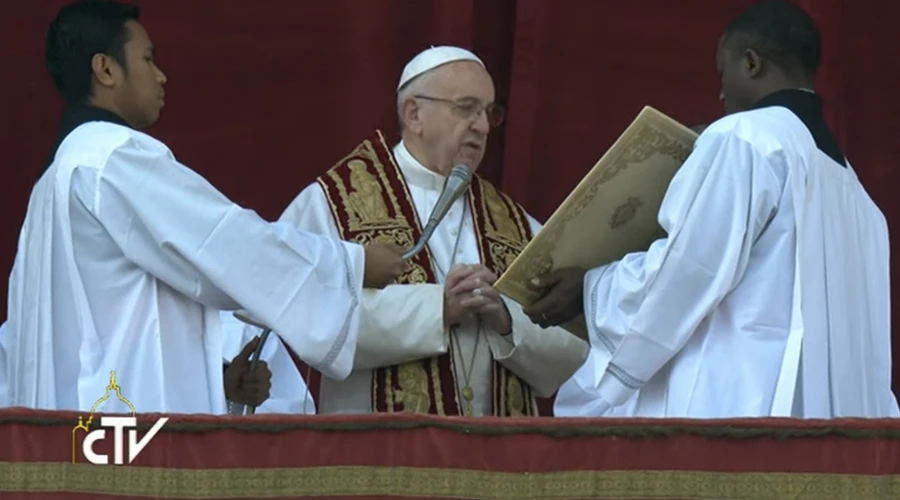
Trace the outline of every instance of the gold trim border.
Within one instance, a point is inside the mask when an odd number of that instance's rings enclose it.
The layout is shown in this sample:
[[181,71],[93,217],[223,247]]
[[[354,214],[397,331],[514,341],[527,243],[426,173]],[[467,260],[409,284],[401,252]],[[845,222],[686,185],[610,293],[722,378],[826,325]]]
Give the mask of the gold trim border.
[[284,497],[377,496],[495,500],[582,500],[635,500],[640,499],[677,500],[877,500],[900,497],[900,475],[693,472],[683,471],[575,471],[516,473],[434,468],[337,466],[331,467],[249,469],[185,469],[57,463],[18,463],[0,462],[0,493],[36,493],[59,492],[169,499],[258,499]]

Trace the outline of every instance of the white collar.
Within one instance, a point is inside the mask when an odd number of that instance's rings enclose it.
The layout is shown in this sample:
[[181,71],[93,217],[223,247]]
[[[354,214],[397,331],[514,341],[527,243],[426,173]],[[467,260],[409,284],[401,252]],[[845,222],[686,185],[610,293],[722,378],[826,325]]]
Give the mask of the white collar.
[[397,164],[408,183],[422,188],[435,190],[439,191],[443,189],[443,185],[445,181],[445,176],[434,172],[427,168],[413,156],[402,141],[395,146],[393,151]]

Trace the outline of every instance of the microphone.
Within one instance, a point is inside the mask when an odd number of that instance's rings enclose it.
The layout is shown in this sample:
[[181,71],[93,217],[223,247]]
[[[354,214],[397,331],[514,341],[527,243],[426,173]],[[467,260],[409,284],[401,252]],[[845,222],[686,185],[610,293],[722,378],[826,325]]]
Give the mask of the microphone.
[[472,173],[469,167],[463,164],[458,164],[452,168],[446,179],[440,196],[434,207],[421,236],[415,245],[402,256],[402,260],[408,260],[418,254],[426,245],[428,241],[455,201],[467,190],[472,178]]

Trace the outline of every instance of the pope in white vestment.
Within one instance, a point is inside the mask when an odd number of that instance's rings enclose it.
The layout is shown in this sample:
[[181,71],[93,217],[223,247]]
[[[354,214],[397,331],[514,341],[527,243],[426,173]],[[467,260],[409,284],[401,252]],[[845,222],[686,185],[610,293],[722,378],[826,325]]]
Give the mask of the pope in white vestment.
[[[483,265],[501,273],[540,226],[536,220],[483,179],[476,175],[467,195],[455,201],[423,251],[411,261],[411,270],[401,277],[400,283],[380,290],[363,290],[360,335],[352,374],[344,381],[322,376],[317,410],[321,413],[415,412],[419,413],[511,416],[536,414],[535,397],[549,397],[585,361],[588,344],[560,328],[543,329],[531,323],[517,303],[502,297],[511,319],[511,332],[498,331],[474,316],[450,328],[445,323],[446,306],[444,281],[448,274],[467,265]],[[403,141],[389,149],[381,133],[366,141],[312,185],[303,190],[278,219],[302,230],[344,239],[361,240],[389,238],[410,247],[439,199],[445,178],[439,169],[427,165],[411,151],[408,140],[419,140],[406,128]],[[453,67],[442,73],[429,73],[454,62],[473,65],[457,71],[485,72],[481,61],[470,52],[450,46],[428,49],[408,64],[399,86],[399,104],[407,104],[408,94],[438,104],[451,97],[457,98],[442,112],[451,124],[466,128],[478,145],[477,160],[467,163],[477,168],[489,124],[474,102],[473,89],[452,89]],[[424,74],[434,86],[410,87],[410,82]],[[278,390],[273,367],[273,393]],[[259,332],[251,328],[248,337]]]
[[[700,418],[772,416],[821,418],[900,416],[896,399],[891,390],[891,357],[889,241],[886,219],[865,190],[825,122],[820,97],[804,88],[814,75],[818,60],[808,57],[789,70],[767,59],[767,52],[755,50],[794,39],[781,53],[819,44],[814,24],[797,6],[776,2],[752,7],[730,27],[720,43],[719,62],[727,111],[740,111],[712,123],[699,138],[692,153],[671,182],[657,219],[668,235],[645,250],[583,274],[583,306],[593,346],[589,360],[561,390],[555,406],[556,415],[587,416],[695,417]],[[791,31],[775,41],[760,42],[758,25]],[[768,89],[795,78],[797,88]],[[531,315],[547,314],[539,303]]]

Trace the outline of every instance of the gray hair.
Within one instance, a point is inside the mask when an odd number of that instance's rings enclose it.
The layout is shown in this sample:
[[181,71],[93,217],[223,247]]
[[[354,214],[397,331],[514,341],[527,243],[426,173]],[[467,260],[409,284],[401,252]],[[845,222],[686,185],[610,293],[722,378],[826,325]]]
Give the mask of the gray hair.
[[414,78],[398,90],[396,106],[400,134],[405,130],[403,115],[403,106],[406,100],[416,95],[425,94],[429,87],[435,73],[435,68],[419,75]]

